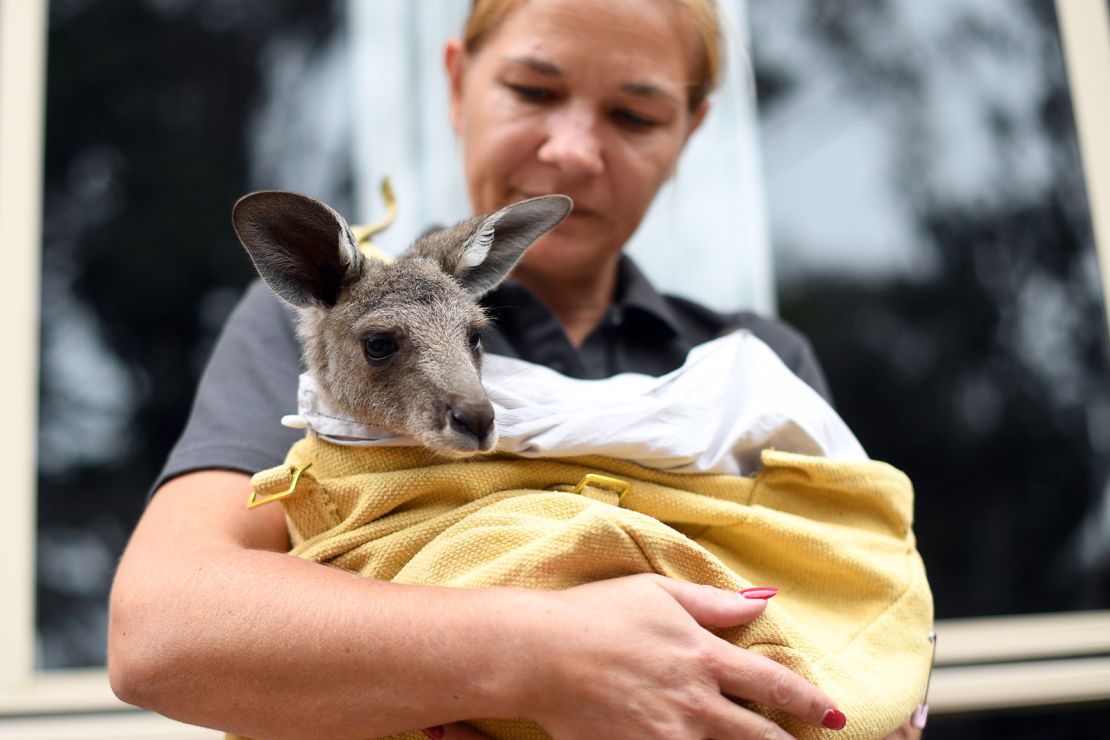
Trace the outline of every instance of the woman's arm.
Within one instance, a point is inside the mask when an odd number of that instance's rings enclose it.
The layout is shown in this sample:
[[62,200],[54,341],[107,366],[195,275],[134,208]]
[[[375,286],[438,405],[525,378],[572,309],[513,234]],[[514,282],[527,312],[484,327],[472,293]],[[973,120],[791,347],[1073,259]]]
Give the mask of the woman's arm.
[[125,553],[112,590],[108,674],[121,699],[181,720],[260,738],[364,738],[471,718],[528,716],[556,737],[768,737],[769,722],[722,697],[726,693],[780,708],[819,726],[832,700],[780,665],[720,640],[703,627],[739,625],[757,617],[765,603],[656,576],[633,576],[557,592],[408,586],[376,581],[288,556],[284,513],[279,506],[245,510],[250,478],[238,472],[205,471],[174,478],[155,494]]
[[[393,585],[290,557],[283,510],[279,505],[246,511],[249,477],[240,473],[209,471],[174,478],[155,494],[124,554],[112,591],[109,638],[109,676],[120,698],[184,721],[262,738],[364,738],[478,715],[511,713],[510,667],[497,663],[504,657],[486,641],[501,627],[481,604],[481,592]],[[449,668],[464,665],[475,680],[460,687]],[[519,600],[526,592],[501,594],[504,601]]]

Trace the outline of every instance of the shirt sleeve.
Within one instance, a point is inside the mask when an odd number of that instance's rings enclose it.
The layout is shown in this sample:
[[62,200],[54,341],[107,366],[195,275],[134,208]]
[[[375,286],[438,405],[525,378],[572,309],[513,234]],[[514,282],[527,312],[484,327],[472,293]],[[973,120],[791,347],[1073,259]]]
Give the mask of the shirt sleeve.
[[230,316],[218,340],[202,377],[184,431],[172,450],[162,471],[151,490],[155,490],[173,477],[198,470],[221,469],[252,473],[280,464],[290,446],[303,436],[303,432],[282,427],[280,421],[283,415],[296,412],[300,357],[293,324],[293,311],[277,299],[261,281],[256,281],[249,288]]

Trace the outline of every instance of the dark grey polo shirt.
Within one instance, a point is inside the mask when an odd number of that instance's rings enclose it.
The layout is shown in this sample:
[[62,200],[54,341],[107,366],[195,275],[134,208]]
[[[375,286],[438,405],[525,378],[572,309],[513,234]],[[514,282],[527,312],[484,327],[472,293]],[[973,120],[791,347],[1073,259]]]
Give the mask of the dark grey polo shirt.
[[[737,328],[748,329],[770,346],[797,375],[828,399],[827,384],[807,340],[784,324],[749,313],[720,314],[685,299],[660,295],[626,256],[621,263],[615,300],[601,322],[578,349],[570,343],[555,316],[528,290],[512,281],[501,285],[482,300],[494,322],[482,339],[487,352],[522,358],[577,378],[604,378],[624,371],[661,375],[680,366],[691,348]],[[251,473],[281,464],[289,447],[304,434],[281,426],[280,417],[295,412],[300,359],[293,326],[294,312],[272,294],[261,281],[252,284],[226,324],[203,375],[185,428],[154,487],[179,474],[202,469],[227,469]]]

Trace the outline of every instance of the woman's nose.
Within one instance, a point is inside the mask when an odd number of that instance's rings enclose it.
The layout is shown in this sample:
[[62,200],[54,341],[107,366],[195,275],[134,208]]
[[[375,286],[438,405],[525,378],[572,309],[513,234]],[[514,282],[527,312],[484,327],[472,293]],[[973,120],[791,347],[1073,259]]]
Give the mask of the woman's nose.
[[602,147],[596,127],[596,121],[593,115],[573,112],[565,112],[551,116],[547,138],[538,150],[538,156],[541,162],[556,166],[564,173],[573,176],[596,176],[603,171],[603,162]]

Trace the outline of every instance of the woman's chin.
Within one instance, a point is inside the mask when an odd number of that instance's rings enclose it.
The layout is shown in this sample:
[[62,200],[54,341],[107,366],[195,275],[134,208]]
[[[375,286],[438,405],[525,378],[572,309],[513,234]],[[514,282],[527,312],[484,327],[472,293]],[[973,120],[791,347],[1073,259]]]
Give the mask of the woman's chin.
[[515,272],[517,278],[526,282],[529,278],[544,279],[572,278],[587,281],[605,274],[607,266],[616,261],[620,254],[620,248],[602,243],[594,243],[571,239],[565,239],[547,245],[541,250],[534,247],[526,252]]

